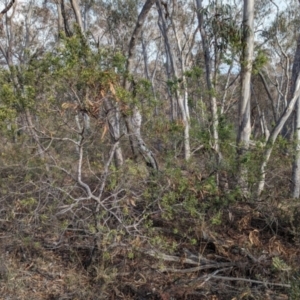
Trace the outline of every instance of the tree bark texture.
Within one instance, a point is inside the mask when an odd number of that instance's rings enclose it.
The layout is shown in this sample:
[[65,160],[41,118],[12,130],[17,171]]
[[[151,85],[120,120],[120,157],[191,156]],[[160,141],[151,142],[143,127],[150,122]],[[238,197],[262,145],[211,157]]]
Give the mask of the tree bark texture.
[[11,0],[13,1],[10,1],[8,5],[0,12],[0,18],[2,18],[11,8],[16,2],[16,0]]
[[[300,198],[300,104],[298,99],[296,104],[296,108],[294,116],[294,136],[295,140],[294,157],[292,173],[292,186],[291,190],[293,198]],[[296,80],[300,73],[300,34],[297,41],[297,46],[294,58],[293,67],[292,66],[291,88],[290,95],[294,94],[296,86]]]
[[116,167],[118,168],[123,165],[123,156],[121,148],[119,144],[120,134],[120,118],[117,103],[113,104],[106,96],[103,100],[104,107],[107,118],[108,125],[111,138],[113,144],[117,144],[115,147],[114,158]]
[[72,32],[70,28],[67,15],[65,5],[64,0],[60,0],[61,9],[61,13],[63,18],[64,28],[65,33],[67,37],[71,37],[72,36]]
[[247,167],[242,162],[242,161],[248,150],[249,146],[251,131],[250,106],[251,94],[251,76],[253,60],[254,40],[254,0],[244,0],[243,23],[242,53],[241,70],[241,97],[239,103],[239,124],[237,140],[238,169],[238,183],[244,195],[248,193]]
[[70,0],[73,11],[75,15],[76,22],[81,31],[82,34],[84,34],[84,29],[82,21],[82,18],[79,5],[78,4],[77,0]]

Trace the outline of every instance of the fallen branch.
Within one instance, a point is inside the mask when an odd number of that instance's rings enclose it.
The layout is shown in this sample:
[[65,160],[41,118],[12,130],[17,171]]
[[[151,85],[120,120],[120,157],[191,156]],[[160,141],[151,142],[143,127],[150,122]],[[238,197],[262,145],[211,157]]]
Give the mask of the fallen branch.
[[214,263],[210,264],[207,264],[196,267],[185,269],[180,269],[166,268],[160,269],[161,272],[165,272],[180,273],[189,273],[203,270],[215,268],[231,267],[236,265],[236,263]]
[[236,262],[226,262],[220,263],[205,259],[199,258],[198,262],[194,259],[187,258],[168,255],[165,254],[154,250],[145,250],[147,251],[142,252],[158,259],[161,259],[165,261],[174,262],[178,262],[182,264],[186,264],[197,265],[197,267],[185,269],[181,269],[167,268],[160,269],[161,272],[185,273],[195,272],[198,271],[207,269],[216,268],[229,267],[236,266],[239,264]]
[[147,250],[142,252],[158,259],[161,259],[165,261],[177,262],[189,264],[196,265],[198,266],[199,264],[199,262],[197,262],[191,259],[168,255],[165,254],[157,251],[151,250]]
[[262,281],[255,280],[243,278],[238,278],[222,276],[215,275],[215,276],[210,277],[212,278],[224,280],[231,281],[242,281],[252,283],[261,284],[266,286],[267,285],[283,287],[289,288],[292,286],[288,284],[286,284],[274,283]]

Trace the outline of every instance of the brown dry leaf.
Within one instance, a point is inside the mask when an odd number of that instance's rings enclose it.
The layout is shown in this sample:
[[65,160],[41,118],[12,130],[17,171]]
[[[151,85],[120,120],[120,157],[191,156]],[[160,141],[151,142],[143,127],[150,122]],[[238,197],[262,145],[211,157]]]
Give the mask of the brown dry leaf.
[[240,234],[242,235],[238,235],[236,236],[237,244],[242,246],[245,245],[245,244],[248,240],[248,238],[246,234]]
[[252,231],[249,234],[249,238],[251,245],[257,246],[258,247],[262,245],[262,244],[259,239],[259,231],[256,229]]
[[245,216],[242,219],[237,222],[238,224],[239,230],[242,231],[244,229],[248,228],[250,224],[251,219],[251,215],[249,214]]
[[105,96],[105,94],[103,90],[100,90],[100,94],[103,99]]
[[115,96],[116,92],[115,91],[114,85],[110,82],[109,84],[109,88],[112,94]]
[[239,297],[239,299],[244,299],[244,298],[248,299],[248,297],[252,296],[251,291],[246,291],[242,293]]
[[77,110],[78,105],[74,103],[66,102],[65,101],[62,105],[62,109],[67,109],[71,108],[75,110],[76,108]]
[[135,207],[136,207],[135,201],[131,198],[132,199],[129,199],[131,205]]
[[285,248],[279,240],[277,240],[276,235],[269,240],[269,244],[268,249],[269,247],[269,253],[273,255],[279,255],[284,254],[286,255],[287,253]]
[[139,236],[137,236],[131,243],[132,246],[136,247],[140,247],[141,245],[141,241]]
[[107,127],[108,127],[106,123],[104,126],[104,128],[103,132],[101,136],[101,140],[102,142],[108,129]]
[[224,247],[215,243],[214,244],[216,248],[216,252],[220,255],[225,256],[223,257],[228,257],[228,249],[227,249]]
[[133,198],[127,198],[126,203],[128,205],[132,205],[130,206],[136,207],[136,204]]

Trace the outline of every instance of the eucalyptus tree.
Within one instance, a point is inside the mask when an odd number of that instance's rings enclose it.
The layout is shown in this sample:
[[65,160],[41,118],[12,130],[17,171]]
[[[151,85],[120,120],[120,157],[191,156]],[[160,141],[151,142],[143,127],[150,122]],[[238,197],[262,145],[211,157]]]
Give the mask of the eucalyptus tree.
[[[298,37],[297,33],[299,26],[299,14],[294,0],[290,0],[288,4],[287,8],[282,9],[273,2],[272,3],[276,10],[274,14],[273,20],[269,26],[266,25],[261,31],[260,36],[262,40],[262,44],[269,58],[269,63],[262,68],[259,72],[259,75],[268,94],[268,97],[271,102],[271,110],[273,114],[273,118],[270,122],[276,122],[288,104],[288,100],[291,96],[291,92],[290,88],[291,82],[291,67],[295,49],[295,42]],[[291,136],[291,123],[288,122],[284,127],[282,134],[285,136]]]
[[[158,169],[158,165],[154,156],[152,152],[146,145],[142,138],[141,134],[142,116],[138,106],[133,104],[130,111],[123,111],[124,116],[131,144],[131,147],[134,155],[137,156],[137,153],[140,152],[146,161],[152,168],[156,170]],[[126,91],[130,91],[132,82],[129,76],[132,71],[134,60],[137,41],[141,34],[143,26],[146,20],[148,14],[150,10],[155,2],[155,0],[147,0],[142,8],[141,12],[139,13],[133,33],[132,33],[128,48],[127,63],[126,61],[125,75],[123,81],[123,87]]]
[[238,163],[239,161],[238,181],[244,195],[248,194],[247,169],[245,165],[243,165],[242,161],[247,153],[248,152],[251,132],[251,119],[250,112],[251,90],[251,79],[254,48],[254,0],[244,0],[243,21],[242,47],[241,68],[241,95],[239,103],[239,121],[238,126],[237,147]]
[[[215,151],[216,155],[216,160],[217,170],[221,160],[222,155],[220,151],[219,138],[219,116],[217,100],[217,88],[216,90],[217,82],[217,75],[218,73],[220,53],[226,49],[227,45],[225,44],[223,39],[221,39],[221,44],[218,40],[220,34],[214,30],[214,26],[210,26],[205,27],[205,23],[209,23],[210,16],[208,14],[209,6],[213,7],[213,17],[210,17],[213,21],[210,25],[213,25],[213,22],[218,20],[217,13],[220,13],[218,2],[214,3],[209,3],[207,8],[203,7],[203,0],[196,0],[196,4],[198,21],[198,26],[201,38],[203,55],[204,56],[205,72],[206,85],[208,90],[209,100],[210,104],[212,131],[211,147]],[[217,185],[219,185],[219,175],[217,171],[216,176]],[[207,31],[209,27],[213,30],[213,34],[211,34]],[[204,20],[206,16],[208,20]],[[222,32],[221,28],[217,28]],[[211,47],[212,45],[214,45],[212,50]],[[215,22],[215,26],[218,22]],[[212,69],[214,64],[214,70]]]
[[[294,85],[294,91],[292,96],[286,108],[279,119],[272,131],[267,141],[262,159],[262,162],[260,168],[260,176],[257,191],[258,198],[264,190],[266,173],[266,168],[270,158],[274,145],[274,144],[284,125],[292,113],[300,95],[300,78],[299,73]],[[295,185],[293,188],[293,196],[297,198],[297,189]],[[296,158],[295,164],[298,162],[298,149],[297,147]],[[294,175],[297,174],[298,170],[294,170]],[[296,185],[297,181],[293,184]],[[298,147],[298,143],[297,144]]]
[[[165,48],[167,75],[169,83],[169,93],[171,97],[171,104],[172,118],[174,122],[178,122],[179,116],[182,119],[183,131],[184,156],[187,161],[191,155],[190,138],[190,116],[188,102],[188,92],[186,72],[191,66],[191,53],[194,45],[196,30],[194,23],[195,13],[188,8],[190,3],[186,3],[184,11],[180,11],[177,1],[172,1],[172,5],[167,5],[163,2],[159,0],[156,3],[159,16],[158,24],[164,40]],[[186,14],[191,14],[189,19]],[[177,107],[178,105],[179,111],[177,112]]]
[[[295,6],[295,1],[291,1],[290,6],[281,12],[277,4],[273,3],[277,9],[276,15],[269,28],[265,28],[262,32],[263,44],[266,48],[269,55],[273,61],[266,65],[259,71],[259,75],[267,92],[271,105],[271,110],[273,113],[273,118],[269,123],[273,122],[274,125],[266,144],[260,167],[260,178],[257,191],[258,197],[262,192],[265,185],[267,165],[269,160],[276,140],[279,133],[290,139],[293,137],[293,130],[295,133],[295,145],[291,192],[293,197],[298,198],[300,189],[299,184],[299,133],[298,129],[300,123],[299,118],[300,118],[298,106],[299,86],[299,63],[300,59],[299,34],[299,16],[297,16],[297,10]],[[293,115],[294,125],[290,120]],[[291,62],[293,56],[293,64]]]
[[[296,109],[294,117],[295,139],[295,149],[293,166],[292,179],[292,197],[296,198],[300,198],[300,108],[299,97],[296,103]],[[300,32],[297,42],[297,46],[294,58],[293,66],[292,71],[292,81],[290,90],[290,94],[293,95],[298,87],[297,86],[297,79],[300,75]]]
[[[292,197],[296,198],[300,198],[300,103],[298,97],[296,104],[296,109],[294,117],[295,139],[295,151],[293,164],[292,181]],[[298,87],[297,86],[297,79],[300,75],[300,32],[298,32],[298,36],[296,49],[293,63],[291,80],[290,95],[293,95]]]
[[[214,81],[213,79],[211,54],[210,43],[208,35],[205,29],[204,22],[204,16],[205,10],[203,6],[203,0],[196,0],[198,21],[199,30],[200,32],[205,63],[206,77],[206,82],[208,90],[210,101],[211,112],[212,124],[212,147],[217,154],[217,161],[219,164],[221,157],[219,144],[218,123],[219,123],[218,118],[218,114],[216,94],[215,90],[216,78],[217,70],[213,70],[215,71]],[[217,60],[216,53],[215,54],[215,61]]]

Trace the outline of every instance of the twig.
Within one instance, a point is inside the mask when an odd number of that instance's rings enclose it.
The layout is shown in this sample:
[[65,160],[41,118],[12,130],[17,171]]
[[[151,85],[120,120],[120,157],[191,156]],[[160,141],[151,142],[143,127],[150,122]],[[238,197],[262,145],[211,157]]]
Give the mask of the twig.
[[186,269],[181,269],[165,268],[159,271],[167,271],[180,273],[184,273],[193,272],[205,269],[214,268],[218,268],[232,266],[237,265],[237,263],[228,262],[224,263],[215,263],[214,261],[206,260],[206,258],[204,262],[200,257],[199,261],[196,261],[193,259],[168,255],[165,254],[154,250],[147,250],[142,252],[145,253],[151,256],[159,259],[163,259],[165,261],[179,262],[182,264],[187,264],[196,265],[197,267]]
[[160,269],[161,272],[165,272],[180,273],[189,273],[203,270],[215,268],[231,267],[237,264],[233,263],[211,263],[213,264],[209,264],[199,265],[201,266],[185,269],[180,269],[166,268]]
[[165,261],[169,261],[178,262],[195,265],[199,265],[199,263],[194,261],[194,260],[186,258],[180,258],[176,256],[173,256],[167,255],[163,253],[156,251],[152,250],[148,250],[144,251],[141,249],[142,252],[151,256],[159,259],[163,259]]
[[276,286],[290,288],[291,286],[290,284],[286,284],[274,283],[261,281],[249,279],[243,278],[236,278],[232,277],[222,276],[214,275],[216,276],[212,276],[212,278],[224,280],[231,281],[242,281],[246,282],[259,284],[266,285]]
[[6,14],[13,5],[15,2],[15,0],[12,0],[0,13],[0,18],[2,18],[4,14]]
[[222,271],[228,270],[228,268],[222,268],[224,269],[219,269],[210,274],[205,275],[199,278],[194,279],[192,282],[198,281],[202,279],[204,279],[204,281],[199,285],[201,286],[197,286],[197,288],[201,287],[208,281],[213,277],[217,275],[216,274],[220,273]]

